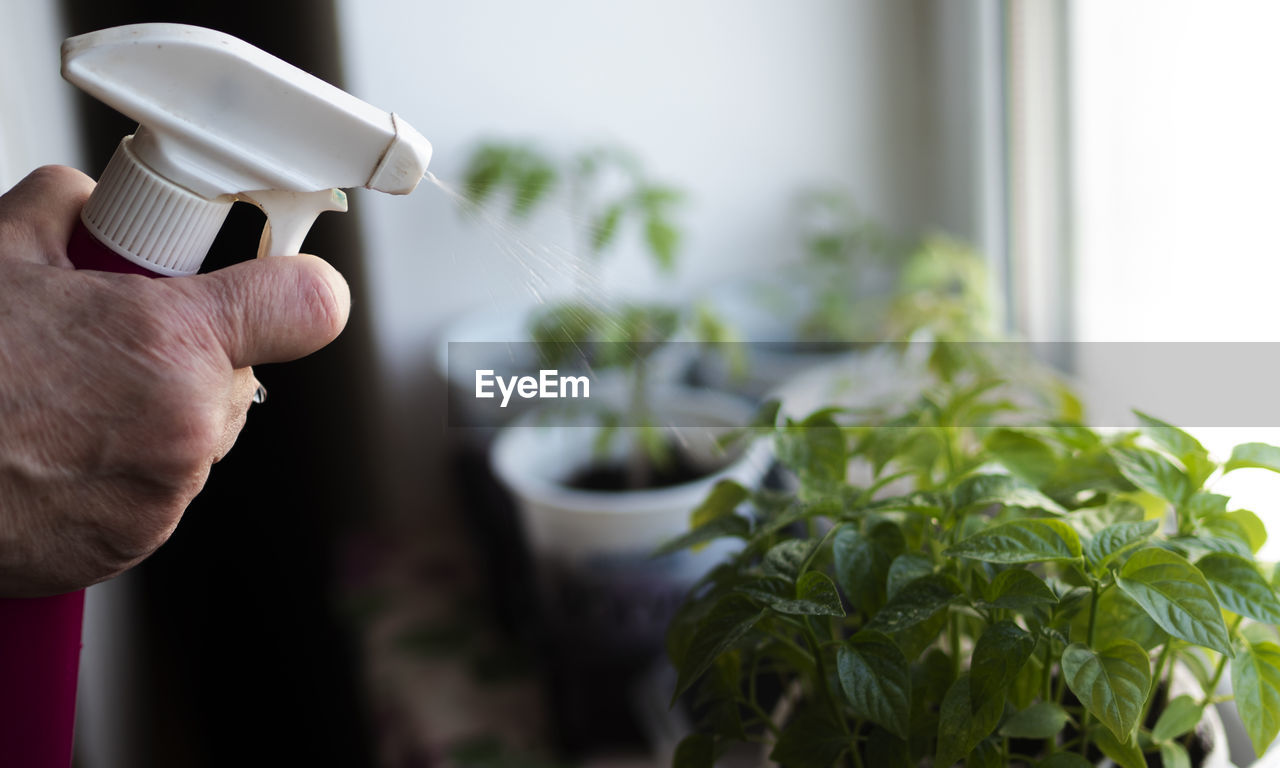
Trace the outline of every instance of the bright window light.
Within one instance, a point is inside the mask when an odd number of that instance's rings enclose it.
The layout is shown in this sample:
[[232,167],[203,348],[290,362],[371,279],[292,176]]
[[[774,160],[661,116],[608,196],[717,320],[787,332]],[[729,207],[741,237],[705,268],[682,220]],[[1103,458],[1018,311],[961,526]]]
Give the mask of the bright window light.
[[[1086,341],[1280,341],[1280,245],[1275,234],[1280,205],[1280,98],[1276,97],[1280,55],[1274,36],[1280,27],[1280,3],[1268,0],[1128,0],[1122,3],[1076,2],[1068,5],[1072,255],[1075,339]],[[1272,536],[1260,558],[1280,560],[1280,476],[1261,470],[1242,470],[1226,477],[1215,489],[1233,496],[1237,506],[1253,509],[1268,523]],[[1222,460],[1236,442],[1258,441],[1280,444],[1280,429],[1273,427],[1222,427],[1192,431]],[[1086,379],[1116,375],[1116,371],[1080,371]]]

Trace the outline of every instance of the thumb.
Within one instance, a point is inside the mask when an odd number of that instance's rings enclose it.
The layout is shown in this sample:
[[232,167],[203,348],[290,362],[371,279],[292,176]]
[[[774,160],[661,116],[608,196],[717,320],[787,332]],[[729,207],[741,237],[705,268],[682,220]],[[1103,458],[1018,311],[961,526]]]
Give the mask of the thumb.
[[316,351],[334,340],[346,325],[350,309],[350,290],[344,278],[328,263],[314,256],[304,255],[263,258],[244,262],[206,274],[166,281],[169,285],[189,293],[206,312],[206,319],[221,343],[233,368],[293,360]]

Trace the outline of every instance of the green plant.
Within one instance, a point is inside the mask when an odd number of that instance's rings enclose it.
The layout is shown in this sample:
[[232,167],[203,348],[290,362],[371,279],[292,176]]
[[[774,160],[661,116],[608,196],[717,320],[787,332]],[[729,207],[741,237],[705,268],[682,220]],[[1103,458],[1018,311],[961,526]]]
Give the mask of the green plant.
[[[1280,606],[1271,577],[1253,557],[1267,536],[1258,518],[1212,490],[1215,479],[1246,466],[1280,471],[1280,448],[1256,443],[1240,446],[1221,464],[1189,433],[1141,413],[1142,430],[1104,433],[1062,419],[1058,396],[1041,384],[1015,386],[992,372],[1013,370],[948,353],[944,374],[912,404],[875,418],[827,409],[776,424],[776,404],[759,419],[796,484],[786,493],[722,482],[693,513],[691,531],[665,548],[669,551],[728,536],[742,539],[742,549],[696,586],[669,629],[668,650],[678,673],[675,698],[689,694],[698,729],[680,744],[674,763],[682,768],[708,765],[734,743],[757,742],[785,766],[1012,765],[1087,766],[1107,756],[1125,768],[1143,768],[1158,757],[1164,766],[1188,766],[1194,729],[1228,670],[1245,728],[1260,754],[1280,731]],[[1200,690],[1178,695],[1172,685],[1174,667],[1189,669]]]
[[[780,313],[798,315],[795,335],[800,344],[831,346],[907,339],[923,329],[941,340],[964,341],[991,338],[994,323],[988,271],[980,254],[956,239],[937,234],[910,238],[895,235],[860,211],[846,191],[835,188],[812,188],[803,191],[796,200],[804,259],[795,269],[803,295],[791,297],[774,286],[761,287],[763,302]],[[789,306],[798,300],[802,307]]]
[[832,344],[884,339],[884,322],[891,299],[891,287],[906,249],[875,222],[861,213],[848,194],[837,188],[812,188],[801,191],[796,202],[804,260],[797,268],[806,293],[795,334],[802,343]]
[[673,272],[682,236],[673,215],[685,198],[680,189],[650,180],[635,156],[620,147],[594,146],[562,160],[532,144],[492,141],[482,143],[473,150],[464,175],[463,191],[468,200],[481,206],[502,195],[509,200],[509,214],[515,219],[525,219],[566,186],[568,215],[577,225],[578,242],[574,252],[598,259],[618,241],[621,232],[630,226],[640,227],[648,256],[662,271]]
[[[504,194],[510,201],[510,216],[519,219],[528,217],[563,187],[567,192],[569,217],[577,226],[577,252],[590,255],[589,264],[597,264],[628,230],[640,232],[647,256],[662,273],[673,273],[682,236],[674,216],[685,196],[672,186],[651,181],[633,154],[616,147],[595,147],[561,160],[529,144],[488,142],[475,149],[464,177],[464,189],[469,201],[481,206]],[[596,446],[602,455],[620,433],[629,439],[626,463],[627,485],[634,488],[647,486],[655,468],[663,467],[671,460],[671,448],[655,414],[651,394],[651,360],[655,352],[684,329],[700,340],[717,343],[731,339],[731,333],[716,317],[697,307],[686,309],[667,304],[629,300],[610,302],[580,283],[577,298],[545,305],[533,318],[530,331],[542,367],[587,367],[594,371],[621,369],[629,389],[624,406],[601,413],[602,429]]]

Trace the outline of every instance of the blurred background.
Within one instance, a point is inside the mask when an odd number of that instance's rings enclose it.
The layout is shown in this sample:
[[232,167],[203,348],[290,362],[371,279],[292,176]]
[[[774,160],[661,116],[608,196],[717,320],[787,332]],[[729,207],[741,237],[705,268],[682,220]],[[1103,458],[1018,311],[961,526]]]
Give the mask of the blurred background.
[[[322,216],[304,246],[339,266],[353,286],[353,318],[341,340],[308,360],[259,371],[271,393],[167,546],[133,573],[90,590],[77,736],[79,766],[540,764],[530,758],[651,765],[680,731],[657,678],[607,667],[591,680],[567,679],[540,600],[515,506],[488,468],[494,433],[450,421],[447,342],[519,342],[539,298],[626,296],[713,307],[742,341],[857,341],[857,337],[807,337],[777,318],[818,306],[804,275],[821,276],[829,236],[845,237],[835,255],[898,267],[920,251],[891,244],[924,236],[945,238],[982,264],[973,280],[997,334],[1036,341],[1139,342],[1277,341],[1273,179],[1280,177],[1280,109],[1273,93],[1280,6],[1266,0],[874,0],[589,2],[326,0],[185,3],[0,0],[0,190],[42,163],[70,164],[96,176],[131,123],[59,79],[58,45],[65,36],[120,24],[161,20],[209,26],[242,38],[408,121],[432,141],[436,177],[406,199],[353,191],[350,214]],[[669,206],[644,209],[600,246],[598,212],[575,197],[574,176],[591,155],[627,158],[618,176],[592,176],[605,189],[678,189]],[[509,208],[499,182],[480,214],[448,193],[476,191],[485,147],[519,148],[502,169],[535,157],[557,184],[516,186]],[[262,214],[238,205],[206,265],[211,269],[253,254]],[[1246,439],[1277,441],[1271,424],[1207,424],[1195,433],[1214,451]],[[1275,488],[1242,471],[1229,491],[1270,523],[1276,519]],[[1113,360],[1071,348],[1057,361],[1081,382],[1114,380]],[[743,302],[764,286],[798,298],[790,310]],[[1162,382],[1138,380],[1131,401],[1150,402]],[[677,249],[659,233],[667,222],[679,233]],[[563,264],[590,263],[589,279]]]

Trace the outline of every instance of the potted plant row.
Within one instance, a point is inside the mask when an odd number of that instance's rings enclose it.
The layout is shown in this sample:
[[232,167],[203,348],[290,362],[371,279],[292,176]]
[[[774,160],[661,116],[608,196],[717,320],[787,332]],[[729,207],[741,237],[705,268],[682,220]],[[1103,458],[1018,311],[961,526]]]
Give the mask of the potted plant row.
[[730,539],[736,549],[691,591],[668,632],[668,653],[679,674],[673,699],[689,707],[696,726],[674,752],[677,767],[774,763],[795,768],[1016,765],[1073,768],[1110,764],[1131,768],[1230,765],[1214,705],[1233,697],[1255,751],[1260,755],[1280,731],[1280,605],[1272,572],[1254,559],[1267,534],[1257,516],[1213,490],[1218,478],[1247,467],[1280,471],[1280,448],[1258,443],[1239,445],[1225,461],[1216,460],[1190,433],[1141,413],[1139,430],[1099,430],[1082,426],[1075,403],[1003,360],[994,365],[977,345],[939,345],[929,386],[908,404],[873,414],[828,408],[790,417],[766,408],[757,422],[796,481],[789,492],[724,480],[694,509],[691,528],[664,552]]
[[874,355],[880,339],[906,339],[922,327],[949,338],[985,338],[995,326],[986,262],[973,248],[953,238],[938,234],[904,236],[893,233],[859,210],[848,194],[839,188],[813,187],[798,193],[795,206],[800,260],[768,273],[733,277],[719,281],[706,292],[706,305],[743,339],[741,372],[730,369],[723,356],[702,356],[694,370],[699,380],[762,399],[793,381],[798,372],[842,362],[859,361],[870,351]]
[[[671,341],[679,337],[717,340],[724,329],[705,313],[672,301],[604,293],[596,277],[602,261],[630,237],[662,275],[674,272],[683,236],[677,214],[684,196],[672,186],[652,180],[632,154],[615,147],[592,148],[563,159],[532,144],[491,141],[476,148],[465,176],[465,197],[473,208],[505,206],[504,218],[519,222],[539,210],[564,210],[575,229],[572,293],[529,308],[491,348],[496,359],[482,366],[515,375],[550,370],[589,378],[590,397],[527,405],[492,434],[484,447],[493,478],[513,503],[510,510],[494,503],[472,512],[494,519],[489,527],[520,531],[520,556],[528,560],[528,573],[499,583],[504,596],[528,594],[511,582],[536,585],[530,596],[538,607],[533,618],[548,675],[560,746],[570,755],[601,744],[611,748],[646,742],[642,718],[632,711],[630,689],[663,660],[663,633],[687,589],[727,552],[724,548],[651,557],[656,546],[683,530],[689,509],[720,479],[756,484],[769,466],[767,443],[722,444],[716,436],[747,423],[754,404],[725,392],[680,386]],[[457,366],[456,398],[472,406],[470,377],[477,365]]]

